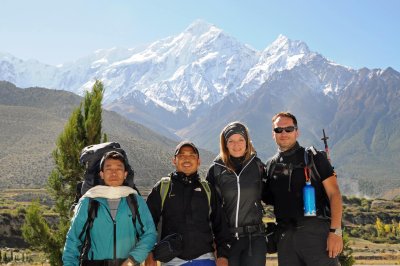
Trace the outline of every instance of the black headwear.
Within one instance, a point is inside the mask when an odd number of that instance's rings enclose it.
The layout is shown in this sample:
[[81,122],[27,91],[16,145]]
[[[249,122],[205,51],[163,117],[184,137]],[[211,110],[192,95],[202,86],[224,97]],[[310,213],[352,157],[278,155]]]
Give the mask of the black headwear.
[[187,146],[191,147],[196,154],[199,155],[199,152],[197,148],[192,142],[188,141],[183,141],[181,142],[177,145],[175,149],[175,154],[173,155],[177,156],[179,153],[182,147]]
[[223,134],[226,142],[229,138],[229,137],[235,134],[239,134],[243,136],[246,140],[247,142],[247,134],[246,127],[242,124],[238,122],[232,122],[227,126],[223,132]]

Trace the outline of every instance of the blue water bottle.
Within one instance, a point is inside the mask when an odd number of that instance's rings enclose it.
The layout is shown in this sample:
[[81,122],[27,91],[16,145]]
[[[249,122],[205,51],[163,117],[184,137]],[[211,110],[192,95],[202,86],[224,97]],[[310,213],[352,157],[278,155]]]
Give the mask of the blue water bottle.
[[316,216],[315,194],[315,190],[313,186],[311,185],[311,181],[307,181],[305,186],[303,188],[303,192],[304,212],[304,216]]

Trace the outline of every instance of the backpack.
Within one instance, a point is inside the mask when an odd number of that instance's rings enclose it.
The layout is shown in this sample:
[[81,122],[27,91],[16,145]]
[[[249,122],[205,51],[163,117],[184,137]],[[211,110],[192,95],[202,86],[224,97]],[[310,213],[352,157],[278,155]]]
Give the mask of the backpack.
[[112,151],[116,151],[120,153],[124,156],[126,163],[126,170],[128,174],[125,181],[125,185],[129,186],[138,191],[134,182],[134,173],[133,169],[130,165],[125,151],[121,147],[119,143],[115,142],[105,142],[107,143],[102,143],[88,146],[83,148],[80,156],[80,163],[85,167],[84,178],[81,189],[79,198],[83,195],[91,188],[97,185],[105,184],[99,175],[100,169],[100,162],[103,156],[108,152]]
[[[126,170],[128,173],[126,178],[124,184],[131,187],[139,193],[134,182],[134,172],[128,161],[126,153],[117,142],[107,142],[88,146],[82,149],[80,157],[80,163],[85,166],[84,181],[77,184],[75,200],[71,208],[72,209],[78,202],[81,197],[91,188],[95,186],[104,184],[103,180],[99,177],[101,159],[107,152],[116,151],[120,153],[124,156],[126,164]],[[78,238],[81,239],[85,231],[86,235],[84,240],[80,258],[83,259],[87,259],[87,254],[90,249],[91,238],[90,237],[90,229],[92,228],[94,220],[97,216],[98,206],[99,208],[99,202],[89,197],[88,218]],[[136,219],[138,220],[142,234],[143,232],[143,226],[138,209],[138,204],[134,194],[131,194],[126,197],[127,203],[132,214],[132,221],[135,228],[136,228]],[[136,236],[139,240],[139,231],[136,229]]]

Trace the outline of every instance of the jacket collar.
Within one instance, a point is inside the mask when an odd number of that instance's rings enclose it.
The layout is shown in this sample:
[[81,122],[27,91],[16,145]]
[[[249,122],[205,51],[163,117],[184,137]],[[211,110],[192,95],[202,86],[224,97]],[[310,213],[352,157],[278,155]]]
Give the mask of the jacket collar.
[[297,150],[301,147],[297,141],[296,141],[295,145],[291,148],[290,149],[285,151],[280,151],[278,148],[279,157],[287,157],[292,155],[295,154]]
[[200,178],[197,172],[194,173],[188,176],[182,172],[178,172],[176,171],[171,174],[171,178],[179,181],[185,184],[191,183],[195,181],[200,179]]

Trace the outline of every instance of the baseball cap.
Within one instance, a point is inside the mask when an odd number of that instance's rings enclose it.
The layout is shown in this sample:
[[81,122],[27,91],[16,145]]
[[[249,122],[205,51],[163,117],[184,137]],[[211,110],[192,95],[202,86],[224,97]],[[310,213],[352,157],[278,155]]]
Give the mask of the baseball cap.
[[198,156],[199,154],[199,152],[197,148],[192,142],[188,141],[183,141],[181,142],[177,145],[175,150],[175,154],[174,154],[175,156],[179,154],[181,148],[187,146],[192,147],[194,151]]

